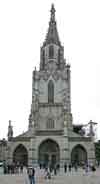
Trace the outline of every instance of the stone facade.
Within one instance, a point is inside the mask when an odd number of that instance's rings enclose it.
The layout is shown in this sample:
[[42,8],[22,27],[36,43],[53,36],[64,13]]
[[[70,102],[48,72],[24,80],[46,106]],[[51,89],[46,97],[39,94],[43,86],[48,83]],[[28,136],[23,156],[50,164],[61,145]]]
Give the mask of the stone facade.
[[44,42],[41,48],[40,53],[40,68],[38,72],[35,67],[35,70],[33,71],[32,82],[32,98],[31,111],[29,117],[29,124],[27,132],[23,133],[23,134],[16,137],[13,137],[12,127],[10,123],[8,133],[9,137],[7,145],[6,154],[6,159],[8,163],[15,162],[22,162],[29,165],[41,163],[50,164],[55,164],[59,163],[62,165],[66,162],[77,162],[80,164],[86,161],[93,162],[95,161],[94,146],[93,142],[91,137],[86,137],[74,132],[73,129],[73,120],[71,112],[71,86],[70,65],[66,64],[66,60],[64,58],[64,47],[62,46],[58,36],[57,27],[55,19],[55,9],[53,4],[51,10],[51,14],[48,31]]
[[7,141],[5,139],[1,139],[3,140],[0,140],[0,161],[2,161],[6,159],[6,155]]

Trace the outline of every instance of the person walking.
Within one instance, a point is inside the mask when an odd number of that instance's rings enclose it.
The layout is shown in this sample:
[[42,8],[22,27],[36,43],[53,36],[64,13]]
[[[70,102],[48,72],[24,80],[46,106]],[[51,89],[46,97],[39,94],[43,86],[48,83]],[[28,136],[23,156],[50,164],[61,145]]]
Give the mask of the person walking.
[[91,166],[91,171],[94,172],[96,171],[96,169],[94,165]]
[[88,164],[85,164],[85,173],[88,174],[89,169]]

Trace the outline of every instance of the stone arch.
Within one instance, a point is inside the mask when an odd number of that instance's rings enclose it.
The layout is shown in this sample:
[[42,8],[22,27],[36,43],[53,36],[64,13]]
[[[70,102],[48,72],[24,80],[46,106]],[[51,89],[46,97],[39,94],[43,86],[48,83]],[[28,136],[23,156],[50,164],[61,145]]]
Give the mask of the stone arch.
[[87,152],[83,145],[79,144],[78,144],[75,146],[74,147],[72,150],[71,155],[71,161],[73,164],[76,163],[79,165],[83,165],[82,164],[87,162]]
[[23,144],[19,144],[15,149],[13,153],[13,162],[25,165],[26,167],[28,164],[28,152],[26,148]]
[[55,140],[49,139],[45,139],[47,140],[43,140],[40,144],[38,148],[38,163],[44,164],[46,165],[50,165],[54,166],[56,164],[60,162],[60,148],[58,144]]

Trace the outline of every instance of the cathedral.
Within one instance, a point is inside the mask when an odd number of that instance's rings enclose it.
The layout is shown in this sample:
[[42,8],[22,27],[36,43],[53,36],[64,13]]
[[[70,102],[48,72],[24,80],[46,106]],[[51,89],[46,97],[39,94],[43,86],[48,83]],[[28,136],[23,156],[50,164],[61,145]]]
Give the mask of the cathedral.
[[13,131],[11,121],[9,121],[8,132],[8,136],[7,147],[5,155],[5,160],[9,163],[15,162],[16,163],[21,163],[25,165],[50,164],[57,164],[64,165],[64,163],[76,163],[81,164],[87,162],[95,162],[95,156],[94,145],[93,140],[91,136],[86,137],[85,135],[79,132],[74,131],[73,119],[71,111],[71,68],[69,63],[66,63],[64,56],[64,48],[61,43],[59,37],[55,15],[55,9],[53,3],[50,12],[50,19],[47,33],[44,41],[40,50],[40,62],[39,71],[35,68],[33,72],[32,81],[32,97],[31,110],[29,115],[28,130],[22,134],[15,137],[13,135]]

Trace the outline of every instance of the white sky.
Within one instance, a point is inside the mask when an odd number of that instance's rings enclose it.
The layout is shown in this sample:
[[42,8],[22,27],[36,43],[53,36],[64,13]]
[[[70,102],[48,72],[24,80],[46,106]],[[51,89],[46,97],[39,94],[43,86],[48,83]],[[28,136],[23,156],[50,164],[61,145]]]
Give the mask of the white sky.
[[71,83],[72,87],[71,89],[72,103],[73,123],[88,123],[90,119],[98,123],[97,134],[100,139],[100,0],[58,0],[42,0],[44,1],[39,0],[33,1],[35,0],[1,0],[0,3],[0,139],[7,136],[8,121],[11,119],[12,121],[15,136],[21,133],[27,129],[28,125],[28,119],[30,111],[31,100],[32,92],[32,72],[35,66],[38,68],[40,60],[40,46],[43,42],[45,38],[48,27],[49,17],[50,19],[50,13],[51,3],[55,3],[57,26],[61,42],[64,46],[66,60],[69,55],[69,61],[71,64],[71,73],[72,79]]

